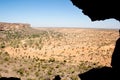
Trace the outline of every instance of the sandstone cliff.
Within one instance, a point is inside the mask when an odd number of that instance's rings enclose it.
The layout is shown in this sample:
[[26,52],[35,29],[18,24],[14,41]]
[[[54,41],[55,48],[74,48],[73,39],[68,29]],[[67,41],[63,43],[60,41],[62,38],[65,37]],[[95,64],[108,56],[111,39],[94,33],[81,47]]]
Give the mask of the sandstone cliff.
[[13,30],[18,30],[30,28],[30,24],[18,23],[10,23],[0,22],[0,31]]

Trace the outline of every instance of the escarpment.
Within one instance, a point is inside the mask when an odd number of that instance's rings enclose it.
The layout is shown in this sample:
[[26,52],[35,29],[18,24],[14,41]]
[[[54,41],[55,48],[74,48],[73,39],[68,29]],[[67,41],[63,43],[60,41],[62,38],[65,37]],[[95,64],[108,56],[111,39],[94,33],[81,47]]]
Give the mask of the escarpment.
[[30,28],[32,26],[30,24],[20,23],[10,23],[0,22],[0,31],[4,31],[13,30],[20,30]]

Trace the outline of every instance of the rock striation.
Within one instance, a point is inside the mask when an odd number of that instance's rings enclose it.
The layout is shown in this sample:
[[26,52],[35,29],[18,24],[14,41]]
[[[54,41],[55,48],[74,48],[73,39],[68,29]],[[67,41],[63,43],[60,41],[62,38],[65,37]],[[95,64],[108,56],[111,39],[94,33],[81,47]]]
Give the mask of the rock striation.
[[4,31],[13,30],[20,30],[28,28],[32,27],[31,26],[30,24],[20,23],[10,23],[0,22],[0,31]]

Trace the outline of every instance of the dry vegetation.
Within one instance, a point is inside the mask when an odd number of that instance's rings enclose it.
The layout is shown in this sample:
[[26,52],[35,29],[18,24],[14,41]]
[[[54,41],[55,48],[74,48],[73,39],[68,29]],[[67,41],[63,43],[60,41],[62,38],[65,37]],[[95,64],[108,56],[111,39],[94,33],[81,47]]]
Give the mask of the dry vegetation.
[[94,67],[110,66],[111,56],[114,49],[115,41],[117,40],[118,36],[118,30],[114,30],[94,29],[86,29],[60,28],[38,28],[36,29],[25,30],[19,31],[0,31],[0,76],[3,77],[18,77],[22,79],[20,80],[44,80],[53,79],[55,75],[60,75],[62,79],[63,80],[70,80],[68,79],[75,80],[79,80],[77,75],[86,71]]

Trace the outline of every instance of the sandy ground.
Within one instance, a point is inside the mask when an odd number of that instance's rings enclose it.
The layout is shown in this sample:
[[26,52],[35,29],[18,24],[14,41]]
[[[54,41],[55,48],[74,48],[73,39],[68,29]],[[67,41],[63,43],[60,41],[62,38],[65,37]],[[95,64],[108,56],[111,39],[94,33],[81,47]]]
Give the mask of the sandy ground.
[[[53,80],[54,75],[60,75],[62,79],[63,80],[81,80],[78,78],[78,74],[88,70],[88,69],[96,67],[110,66],[111,61],[111,57],[115,46],[115,43],[118,38],[118,30],[106,29],[93,29],[73,28],[35,28],[30,31],[30,29],[25,32],[26,33],[30,32],[32,37],[27,37],[20,39],[13,39],[12,41],[8,41],[8,42],[4,48],[0,48],[0,77],[18,77],[22,79],[20,80]],[[32,35],[33,33],[35,34],[37,31],[37,35],[33,35]],[[19,46],[20,47],[16,47],[14,46]]]
[[[39,59],[44,59],[55,58],[55,60],[63,61],[64,60],[73,64],[77,64],[81,61],[87,61],[102,64],[100,65],[105,65],[110,66],[111,56],[114,49],[115,41],[117,40],[118,36],[118,32],[117,30],[113,30],[97,29],[82,29],[76,28],[78,29],[72,28],[35,28],[39,30],[44,30],[49,32],[50,31],[60,32],[60,33],[64,34],[63,38],[62,38],[59,40],[57,40],[53,38],[50,36],[50,39],[47,41],[43,41],[44,44],[41,50],[33,48],[27,47],[26,49],[20,48],[14,48],[10,47],[10,46],[5,48],[5,52],[6,50],[10,55],[12,57],[20,57],[24,56],[33,58],[36,57],[41,58]],[[23,40],[22,43],[23,45],[25,42],[25,40]]]

